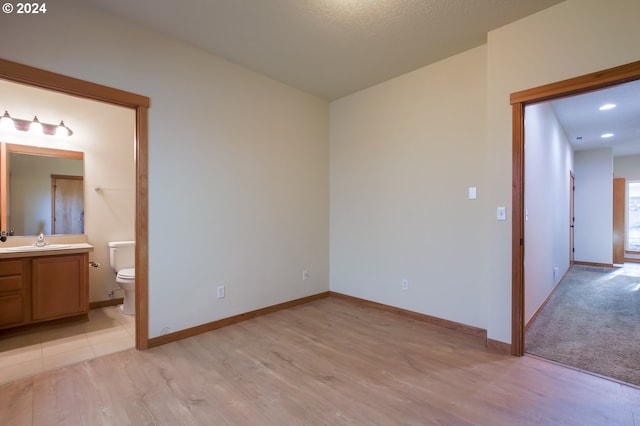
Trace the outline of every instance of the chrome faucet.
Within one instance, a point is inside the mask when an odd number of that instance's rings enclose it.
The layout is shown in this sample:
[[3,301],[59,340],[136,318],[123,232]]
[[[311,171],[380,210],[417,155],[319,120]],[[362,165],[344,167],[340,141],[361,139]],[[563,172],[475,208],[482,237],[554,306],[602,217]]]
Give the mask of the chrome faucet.
[[34,245],[38,247],[43,247],[47,245],[47,244],[44,240],[44,234],[42,233],[40,233],[37,238],[37,240],[35,244]]

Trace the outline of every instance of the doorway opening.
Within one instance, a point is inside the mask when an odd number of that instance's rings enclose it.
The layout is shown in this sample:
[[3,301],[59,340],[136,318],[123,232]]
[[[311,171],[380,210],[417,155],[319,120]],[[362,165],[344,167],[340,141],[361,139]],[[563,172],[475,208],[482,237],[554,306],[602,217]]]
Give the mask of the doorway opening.
[[513,178],[512,203],[513,214],[512,235],[512,333],[511,354],[517,356],[524,356],[525,342],[525,294],[524,290],[525,218],[524,191],[525,186],[524,125],[525,107],[528,105],[592,91],[640,79],[640,61],[571,79],[511,94],[513,132],[512,137],[512,174]]
[[135,209],[135,229],[136,251],[135,257],[136,277],[136,312],[135,321],[136,349],[143,350],[148,348],[148,208],[148,109],[151,101],[147,97],[32,67],[2,59],[0,59],[0,78],[13,82],[54,91],[59,93],[102,102],[133,109],[135,113],[135,133],[134,137],[136,170]]

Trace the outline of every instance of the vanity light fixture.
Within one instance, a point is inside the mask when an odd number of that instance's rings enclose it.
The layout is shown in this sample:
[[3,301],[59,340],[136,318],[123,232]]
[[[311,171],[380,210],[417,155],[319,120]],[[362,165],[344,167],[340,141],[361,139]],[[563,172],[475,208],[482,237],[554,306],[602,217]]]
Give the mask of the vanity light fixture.
[[35,115],[33,120],[27,120],[11,117],[6,110],[4,114],[0,118],[0,129],[5,130],[14,130],[32,133],[35,134],[41,134],[67,137],[72,135],[74,132],[61,121],[59,125],[53,124],[41,123]]
[[614,136],[614,133],[605,133],[601,135],[601,138],[610,138]]
[[605,104],[600,107],[599,106],[599,110],[603,111],[612,109],[616,107],[616,104],[610,103],[606,103],[608,104]]

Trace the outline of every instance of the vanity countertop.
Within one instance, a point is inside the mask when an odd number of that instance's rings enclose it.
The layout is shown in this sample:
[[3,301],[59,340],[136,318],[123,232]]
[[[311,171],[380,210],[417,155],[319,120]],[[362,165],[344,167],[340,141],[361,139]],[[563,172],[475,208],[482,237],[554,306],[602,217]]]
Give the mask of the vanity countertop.
[[0,247],[0,259],[34,257],[67,254],[73,254],[91,252],[94,250],[93,246],[87,243],[70,243],[66,244],[48,244],[42,247],[37,247],[33,245],[29,245],[8,247]]

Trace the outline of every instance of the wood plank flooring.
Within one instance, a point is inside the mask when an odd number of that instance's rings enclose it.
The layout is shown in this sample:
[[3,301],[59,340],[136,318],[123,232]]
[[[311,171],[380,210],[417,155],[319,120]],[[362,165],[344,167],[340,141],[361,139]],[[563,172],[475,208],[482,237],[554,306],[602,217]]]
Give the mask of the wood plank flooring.
[[481,339],[427,324],[395,314],[337,298],[327,298],[141,352],[129,350],[5,385],[0,387],[0,418],[2,424],[23,425],[383,425],[475,424],[496,425],[558,424],[593,425],[640,425],[640,389],[610,381],[531,357],[516,358],[487,352]]

